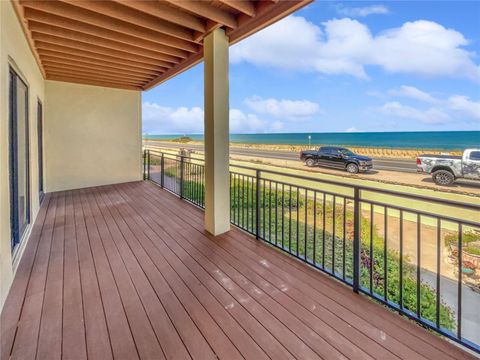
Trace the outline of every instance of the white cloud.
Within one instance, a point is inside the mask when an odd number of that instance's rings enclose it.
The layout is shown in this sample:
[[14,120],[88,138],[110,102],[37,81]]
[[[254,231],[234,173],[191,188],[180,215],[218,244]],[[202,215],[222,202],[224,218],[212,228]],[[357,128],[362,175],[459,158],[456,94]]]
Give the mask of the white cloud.
[[395,117],[420,121],[424,123],[431,124],[444,124],[450,120],[450,116],[442,110],[435,108],[431,108],[424,110],[405,105],[395,101],[385,103],[382,107],[375,109],[379,112],[385,115]]
[[471,100],[468,96],[455,95],[448,98],[447,103],[450,109],[456,111],[465,116],[470,117],[476,119],[480,119],[480,101],[475,102]]
[[251,109],[260,114],[267,114],[277,118],[291,120],[301,120],[310,118],[313,115],[320,112],[320,108],[318,104],[307,100],[291,100],[283,99],[279,100],[274,98],[264,99],[258,96],[254,96],[249,98],[245,99],[244,103]]
[[397,89],[392,89],[388,91],[388,95],[405,97],[424,102],[434,104],[444,113],[449,113],[453,116],[460,116],[465,117],[468,119],[480,119],[480,101],[471,100],[468,96],[458,95],[453,95],[443,99],[438,97],[435,97],[431,94],[411,86],[406,86],[404,85]]
[[420,101],[431,103],[437,103],[439,99],[437,99],[428,93],[411,86],[404,85],[397,89],[392,89],[387,92],[391,96],[397,96],[409,98]]
[[416,74],[424,76],[441,76],[462,77],[480,81],[480,67],[472,61],[475,54],[464,49],[469,43],[461,33],[455,30],[446,28],[436,22],[421,20],[405,23],[400,27],[386,30],[374,36],[365,24],[349,18],[335,19],[324,22],[321,27],[298,16],[289,16],[232,47],[230,55],[232,63],[248,62],[258,65],[274,67],[295,71],[313,71],[325,74],[345,74],[364,79],[369,78],[364,67],[373,65],[378,66],[389,72]]
[[350,127],[348,128],[343,132],[351,133],[360,132],[362,132],[362,130],[360,130],[355,127]]
[[203,131],[203,109],[198,107],[188,108],[184,107],[174,108],[162,106],[158,104],[149,102],[144,102],[142,106],[143,132],[163,134],[194,133],[198,133]]
[[382,5],[374,5],[362,7],[346,7],[343,5],[339,5],[335,8],[339,14],[343,16],[354,17],[365,17],[374,14],[389,14],[390,12],[386,6]]
[[[172,134],[195,133],[203,133],[204,129],[204,112],[202,108],[196,107],[191,108],[183,107],[174,108],[162,106],[158,104],[149,102],[144,102],[142,106],[143,132],[153,134]],[[230,132],[235,133],[252,133],[261,132],[278,131],[283,128],[283,124],[280,120],[270,123],[264,120],[258,118],[257,114],[247,114],[240,110],[232,108],[230,111]]]

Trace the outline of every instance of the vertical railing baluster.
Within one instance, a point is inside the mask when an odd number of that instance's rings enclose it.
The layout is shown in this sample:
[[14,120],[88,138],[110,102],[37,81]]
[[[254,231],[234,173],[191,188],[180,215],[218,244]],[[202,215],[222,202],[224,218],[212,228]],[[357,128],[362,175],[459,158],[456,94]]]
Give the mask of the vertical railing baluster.
[[148,179],[146,178],[147,170],[146,172],[147,162],[147,150],[145,149],[143,153],[143,178],[144,180]]
[[261,194],[260,189],[261,191],[260,185],[260,181],[261,171],[257,169],[256,172],[256,223],[256,238],[259,239],[260,233],[260,198]]
[[440,270],[441,272],[440,263],[441,259],[440,255],[441,251],[440,247],[441,245],[441,222],[440,218],[437,218],[437,255],[436,259],[437,263],[436,286],[436,325],[438,329],[440,326]]
[[304,232],[304,260],[307,260],[307,252],[308,224],[308,191],[309,190],[305,189],[305,198],[304,211],[305,215]]
[[147,150],[147,179],[150,180],[150,175],[151,161],[150,150]]
[[457,338],[462,340],[462,282],[463,260],[463,227],[461,223],[459,223],[458,232],[459,230],[458,243],[458,282],[457,299],[458,303],[457,308]]
[[370,204],[370,240],[369,244],[370,248],[369,247],[370,259],[369,263],[370,285],[369,283],[370,290],[370,294],[373,294],[373,273],[374,269],[373,265],[375,260],[373,244],[374,219],[374,205]]
[[323,225],[322,234],[322,269],[325,269],[325,262],[326,236],[326,194],[324,191],[323,196],[323,207],[322,209],[323,213],[323,217],[322,222],[323,220],[322,227]]
[[343,200],[343,237],[342,250],[343,254],[342,255],[342,276],[343,280],[345,280],[346,260],[346,203],[347,205],[346,197],[344,197]]
[[183,199],[184,197],[184,157],[182,154],[180,157],[180,198]]
[[314,191],[313,213],[313,253],[312,255],[313,259],[313,264],[316,265],[316,239],[317,221],[316,217],[317,209],[317,191]]
[[300,242],[299,236],[300,224],[299,222],[300,218],[299,199],[300,195],[299,194],[299,188],[297,185],[296,198],[296,214],[297,212],[296,219],[297,217],[296,226],[296,255],[299,256],[299,240]]
[[383,271],[384,275],[384,300],[388,302],[388,241],[387,243],[388,235],[388,209],[385,205],[384,210],[384,250],[383,254],[384,260],[384,267]]
[[336,253],[335,250],[336,242],[336,197],[337,196],[333,195],[333,202],[332,227],[332,259],[331,263],[332,267],[331,272],[332,270],[332,274],[335,274],[335,257]]
[[360,252],[361,242],[360,219],[361,215],[360,190],[357,186],[354,189],[354,223],[353,256],[353,291],[358,293],[360,286],[360,277],[361,255],[361,250]]
[[161,181],[161,186],[163,189],[164,185],[164,172],[165,174],[164,167],[164,153],[162,153],[161,158],[161,170],[160,168],[161,175],[160,173]]
[[416,303],[416,314],[419,319],[420,319],[421,315],[421,296],[420,292],[421,292],[420,282],[421,278],[420,270],[421,262],[421,215],[417,213],[417,261],[416,284],[416,296],[417,294]]
[[403,282],[403,210],[400,210],[400,214],[399,218],[400,223],[399,234],[400,259],[399,270],[399,303],[400,309],[403,309],[403,287],[404,289]]

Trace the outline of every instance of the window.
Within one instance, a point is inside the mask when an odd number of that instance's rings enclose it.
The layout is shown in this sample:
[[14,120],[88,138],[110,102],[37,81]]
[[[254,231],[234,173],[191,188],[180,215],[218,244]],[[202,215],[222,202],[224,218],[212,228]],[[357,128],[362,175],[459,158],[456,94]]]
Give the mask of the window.
[[39,181],[38,186],[40,203],[43,200],[44,194],[43,167],[43,108],[42,104],[39,100],[37,103],[37,128],[38,150],[38,177]]
[[10,68],[9,75],[9,169],[10,191],[11,229],[11,246],[13,251],[20,242],[30,221],[30,207],[29,164],[28,107],[28,89],[26,84],[20,78],[14,70]]
[[473,160],[479,161],[480,159],[480,151],[472,151],[470,154],[470,159]]

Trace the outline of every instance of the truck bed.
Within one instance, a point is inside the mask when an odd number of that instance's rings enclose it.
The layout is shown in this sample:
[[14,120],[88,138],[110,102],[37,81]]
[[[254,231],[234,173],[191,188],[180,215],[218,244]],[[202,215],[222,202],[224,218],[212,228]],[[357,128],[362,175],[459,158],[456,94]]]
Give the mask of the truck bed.
[[425,157],[430,158],[445,159],[458,160],[462,160],[462,156],[444,155],[427,154],[423,154],[418,156],[420,158]]

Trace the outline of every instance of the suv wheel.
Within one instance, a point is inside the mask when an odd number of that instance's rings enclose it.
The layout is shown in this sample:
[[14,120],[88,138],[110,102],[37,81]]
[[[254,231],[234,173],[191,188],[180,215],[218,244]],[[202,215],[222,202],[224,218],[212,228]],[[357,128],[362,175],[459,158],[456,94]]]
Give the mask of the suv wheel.
[[308,167],[312,167],[316,164],[315,163],[314,159],[310,158],[306,160],[306,164]]
[[432,175],[434,182],[438,185],[446,186],[451,185],[454,183],[455,179],[454,175],[449,171],[447,170],[437,170],[439,171],[435,171]]
[[354,163],[349,163],[346,167],[347,172],[354,174],[358,173],[359,171],[359,166]]

